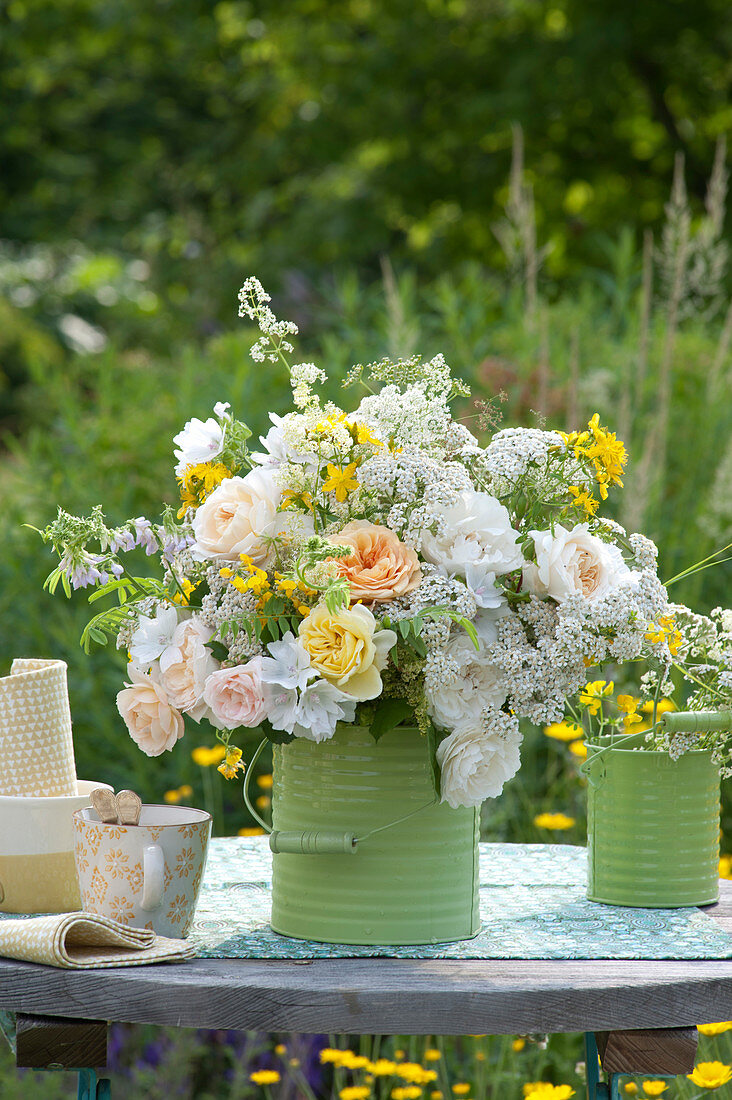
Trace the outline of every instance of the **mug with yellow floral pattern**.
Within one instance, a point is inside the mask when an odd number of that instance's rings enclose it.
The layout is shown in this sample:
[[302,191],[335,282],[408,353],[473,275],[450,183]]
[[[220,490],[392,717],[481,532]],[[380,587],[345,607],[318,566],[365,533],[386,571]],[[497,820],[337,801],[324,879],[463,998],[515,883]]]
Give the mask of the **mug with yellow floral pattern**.
[[102,823],[94,809],[83,809],[74,813],[75,859],[83,910],[112,918],[132,927],[149,928],[166,937],[184,938],[190,931],[204,870],[212,820],[207,812],[193,808],[164,805],[143,805],[138,826]]

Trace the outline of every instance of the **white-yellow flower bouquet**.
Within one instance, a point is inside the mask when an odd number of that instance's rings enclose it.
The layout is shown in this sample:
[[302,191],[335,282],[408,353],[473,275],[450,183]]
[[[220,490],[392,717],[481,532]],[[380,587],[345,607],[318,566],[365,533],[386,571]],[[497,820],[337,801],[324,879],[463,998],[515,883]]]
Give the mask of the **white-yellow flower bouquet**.
[[[183,735],[185,719],[211,722],[227,749],[220,771],[231,778],[244,766],[234,731],[258,727],[275,742],[330,740],[339,722],[369,726],[375,738],[405,722],[423,732],[441,798],[452,806],[475,806],[496,795],[519,767],[520,718],[543,724],[562,719],[566,699],[582,688],[593,665],[654,655],[666,664],[667,635],[653,628],[667,612],[667,593],[657,577],[655,545],[600,516],[600,505],[622,480],[625,448],[594,416],[585,430],[570,434],[535,428],[499,429],[484,446],[451,408],[457,398],[474,418],[489,420],[492,406],[469,410],[467,387],[453,378],[442,355],[353,367],[345,383],[355,396],[341,407],[320,395],[326,375],[313,363],[290,364],[295,324],[276,320],[260,282],[249,277],[240,292],[240,314],[257,322],[262,334],[251,350],[255,362],[288,364],[295,407],[283,415],[271,414],[272,426],[253,450],[250,429],[222,402],[206,420],[191,419],[173,439],[182,504],[154,524],[142,516],[111,529],[100,506],[84,519],[61,512],[43,533],[62,559],[47,581],[50,589],[94,586],[92,601],[108,595],[117,602],[90,620],[83,644],[115,642],[130,654],[128,682],[118,695],[118,708],[135,742],[151,757],[171,749]],[[159,576],[135,577],[125,565],[125,553],[138,547],[160,560]]]

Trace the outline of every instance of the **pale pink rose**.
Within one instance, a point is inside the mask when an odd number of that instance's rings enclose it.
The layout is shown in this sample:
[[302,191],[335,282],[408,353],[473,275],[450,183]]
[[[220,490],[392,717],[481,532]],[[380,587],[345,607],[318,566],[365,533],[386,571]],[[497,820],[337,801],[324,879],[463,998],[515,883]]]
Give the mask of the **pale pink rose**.
[[330,541],[334,544],[347,545],[352,548],[351,556],[338,560],[338,572],[349,581],[352,603],[361,600],[367,603],[388,601],[412,591],[421,583],[422,575],[416,551],[402,543],[394,532],[384,526],[376,525],[364,520],[356,520],[346,525],[339,534],[331,536]]
[[172,704],[198,722],[206,714],[206,706],[203,696],[206,681],[211,674],[219,668],[219,664],[205,645],[214,633],[198,619],[190,618],[179,623],[173,635],[171,646],[166,649],[161,658],[161,683]]
[[238,561],[241,553],[248,555],[257,566],[268,564],[272,554],[271,545],[267,540],[279,534],[285,523],[278,509],[282,495],[273,473],[267,470],[254,469],[245,476],[224,479],[197,510],[193,520],[193,530],[196,541],[193,550],[194,554],[203,559]]
[[618,585],[634,581],[636,576],[627,566],[619,548],[590,533],[587,523],[577,525],[570,530],[557,523],[552,530],[529,531],[535,545],[536,563],[525,564],[523,574],[524,588],[533,594],[552,597],[559,604],[571,596],[581,595],[590,601],[602,598]]
[[259,725],[266,716],[265,690],[261,677],[262,658],[258,656],[253,658],[245,665],[223,668],[211,674],[207,679],[203,696],[217,723],[223,728],[232,730],[242,726],[251,727]]
[[117,708],[127,727],[131,737],[145,754],[154,757],[172,749],[184,732],[184,721],[180,712],[171,705],[161,684],[132,663],[128,667],[129,684],[117,694]]

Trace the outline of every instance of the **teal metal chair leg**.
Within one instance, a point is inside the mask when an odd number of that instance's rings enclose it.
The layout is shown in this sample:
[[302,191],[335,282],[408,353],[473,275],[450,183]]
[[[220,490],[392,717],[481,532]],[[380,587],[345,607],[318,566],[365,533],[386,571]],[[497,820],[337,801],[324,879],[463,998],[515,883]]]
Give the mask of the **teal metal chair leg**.
[[111,1100],[111,1082],[107,1079],[98,1079],[95,1070],[91,1069],[81,1069],[79,1073],[77,1100]]

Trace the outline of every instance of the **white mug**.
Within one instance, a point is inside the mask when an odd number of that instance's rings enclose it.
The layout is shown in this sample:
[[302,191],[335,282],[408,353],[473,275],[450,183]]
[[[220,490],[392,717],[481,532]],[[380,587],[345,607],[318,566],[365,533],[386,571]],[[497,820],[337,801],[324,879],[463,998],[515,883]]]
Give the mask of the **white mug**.
[[76,868],[84,911],[107,916],[133,927],[150,928],[161,935],[173,938],[184,938],[190,930],[203,875],[212,820],[208,812],[192,808],[168,805],[143,805],[138,826],[102,823],[94,809],[82,809],[73,814]]

